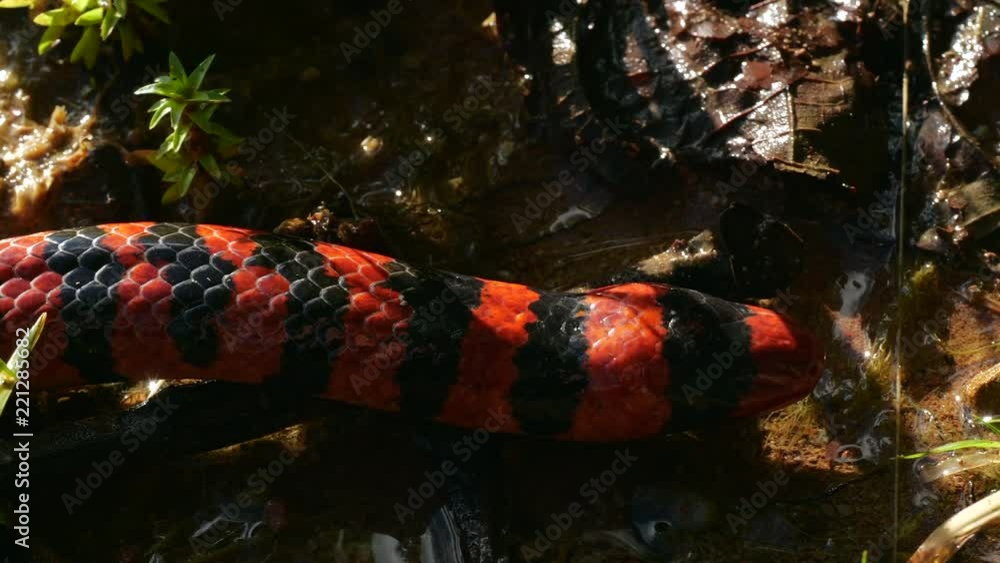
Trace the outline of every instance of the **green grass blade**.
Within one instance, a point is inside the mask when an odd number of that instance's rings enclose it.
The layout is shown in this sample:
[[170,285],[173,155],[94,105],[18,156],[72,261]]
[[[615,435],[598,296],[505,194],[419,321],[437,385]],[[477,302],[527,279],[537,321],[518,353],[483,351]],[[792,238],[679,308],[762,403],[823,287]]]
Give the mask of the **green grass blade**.
[[1000,435],[1000,428],[993,421],[993,417],[986,418],[982,418],[977,416],[976,418],[978,422],[979,422],[988,428],[992,432],[995,434]]
[[16,375],[10,366],[15,365],[19,359],[26,359],[37,343],[43,331],[47,315],[44,312],[36,321],[32,327],[28,332],[27,338],[20,339],[22,344],[16,347],[15,351],[7,362],[3,364],[2,374],[0,374],[0,413],[2,413],[16,385],[17,380]]
[[981,449],[1000,449],[1000,441],[976,439],[959,441],[939,446],[925,452],[899,456],[900,459],[919,459],[930,455],[949,452],[964,449],[976,448]]

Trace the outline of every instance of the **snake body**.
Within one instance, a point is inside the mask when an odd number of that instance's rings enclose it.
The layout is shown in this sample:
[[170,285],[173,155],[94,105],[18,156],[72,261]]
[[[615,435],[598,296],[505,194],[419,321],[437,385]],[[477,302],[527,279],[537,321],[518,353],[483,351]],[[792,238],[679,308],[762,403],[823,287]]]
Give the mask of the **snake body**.
[[792,403],[809,393],[820,374],[820,349],[809,332],[772,310],[726,301],[687,289],[649,283],[629,283],[580,292],[543,291],[522,285],[411,267],[387,256],[297,238],[222,226],[166,223],[120,223],[34,234],[0,241],[0,319],[3,325],[2,349],[12,350],[16,332],[47,311],[49,323],[31,358],[31,387],[41,389],[144,378],[189,378],[286,385],[330,399],[470,428],[499,425],[499,431],[585,441],[614,441],[646,438],[734,417],[750,416]]

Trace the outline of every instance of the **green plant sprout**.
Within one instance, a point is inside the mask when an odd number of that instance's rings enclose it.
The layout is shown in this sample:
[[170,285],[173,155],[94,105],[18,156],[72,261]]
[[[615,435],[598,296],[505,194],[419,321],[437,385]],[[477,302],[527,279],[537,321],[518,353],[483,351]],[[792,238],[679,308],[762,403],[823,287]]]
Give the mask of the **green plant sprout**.
[[[950,517],[933,531],[921,544],[909,560],[912,563],[927,563],[949,561],[966,541],[986,527],[1000,521],[1000,492],[994,492],[964,508]],[[952,457],[934,466],[933,471],[924,473],[923,480],[927,482],[963,471],[975,469],[996,463],[996,456],[973,452]],[[928,455],[972,448],[977,449],[1000,449],[1000,440],[969,439],[942,445],[925,452],[901,456],[900,459],[918,459]],[[991,417],[976,417],[977,422],[983,425],[995,435],[1000,435],[1000,425]]]
[[207,57],[188,75],[181,62],[173,52],[169,54],[169,74],[157,77],[153,83],[143,86],[134,92],[138,95],[156,95],[162,97],[148,109],[152,115],[149,124],[149,129],[153,129],[168,115],[172,130],[157,151],[146,159],[164,173],[163,181],[172,183],[161,198],[164,205],[176,202],[186,195],[200,168],[215,180],[239,182],[233,175],[221,169],[215,155],[239,145],[242,139],[224,127],[212,121],[214,113],[220,105],[230,101],[226,96],[229,89],[201,90],[201,86],[209,68],[214,59],[214,55]]
[[0,360],[0,413],[2,413],[17,384],[16,365],[26,359],[34,348],[43,330],[47,315],[43,313],[28,332],[27,336],[18,340],[18,344],[9,360],[5,363]]
[[[133,26],[125,20],[130,2],[140,10],[165,23],[170,24],[169,16],[161,5],[167,0],[63,0],[60,7],[38,13],[33,19],[34,23],[47,28],[38,45],[38,54],[45,54],[59,43],[69,26],[83,27],[83,31],[70,56],[70,62],[83,61],[88,69],[94,67],[101,44],[115,34],[120,42],[124,59],[129,60],[134,52],[143,52],[143,44]],[[0,8],[33,8],[45,0],[0,0]]]
[[[1000,441],[995,440],[975,439],[968,439],[954,442],[942,445],[923,452],[899,456],[900,459],[919,459],[930,455],[955,451],[965,449],[975,448],[980,449],[1000,449]],[[982,424],[988,429],[996,435],[1000,435],[1000,426],[993,422],[993,418],[981,418],[977,417],[977,421]]]

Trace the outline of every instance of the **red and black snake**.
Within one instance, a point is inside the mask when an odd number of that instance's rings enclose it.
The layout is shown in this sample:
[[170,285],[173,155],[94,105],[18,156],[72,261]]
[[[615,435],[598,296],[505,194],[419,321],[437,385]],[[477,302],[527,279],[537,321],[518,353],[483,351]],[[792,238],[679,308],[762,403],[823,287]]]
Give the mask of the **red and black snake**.
[[729,302],[686,289],[648,283],[613,285],[585,292],[551,292],[520,285],[410,267],[388,257],[336,245],[228,227],[166,223],[122,223],[41,233],[0,241],[0,314],[4,330],[0,350],[12,350],[17,329],[30,326],[41,313],[48,312],[46,331],[31,357],[31,387],[41,389],[138,378],[192,378],[289,385],[331,399],[471,428],[482,427],[489,418],[503,420],[501,431],[576,440],[609,441],[646,438],[731,417],[748,416],[789,404],[808,394],[819,376],[821,352],[814,338],[787,318],[764,308]]

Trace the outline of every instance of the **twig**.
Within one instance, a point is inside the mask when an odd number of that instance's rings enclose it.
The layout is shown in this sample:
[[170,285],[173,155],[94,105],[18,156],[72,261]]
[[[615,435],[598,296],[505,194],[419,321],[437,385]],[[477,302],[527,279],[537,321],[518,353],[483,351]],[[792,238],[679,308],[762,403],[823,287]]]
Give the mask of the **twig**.
[[[907,163],[909,159],[909,126],[911,49],[910,12],[911,6],[909,0],[902,0],[903,46],[903,63],[901,82],[901,102],[900,131],[901,136],[899,185],[893,217],[893,232],[896,237],[896,271],[895,275],[896,303],[899,316],[894,336],[893,357],[893,408],[896,420],[894,442],[897,446],[901,443],[902,433],[902,410],[904,366],[901,360],[903,340],[903,328],[906,322],[905,308],[900,307],[902,291],[906,281],[905,271],[908,246],[906,209],[907,199],[907,191],[910,177],[907,173]],[[899,555],[899,538],[901,475],[901,459],[897,456],[893,461],[893,491],[892,506],[893,538],[891,560],[896,561]]]
[[933,93],[939,102],[944,117],[963,139],[988,162],[1000,169],[1000,158],[991,155],[987,149],[982,146],[981,140],[970,131],[953,112],[952,108],[941,92],[936,66],[933,59],[931,34],[929,22],[928,7],[929,2],[924,4],[925,11],[922,17],[922,32],[924,36],[923,47],[923,54]]
[[943,563],[949,560],[967,540],[983,528],[996,520],[1000,519],[1000,490],[967,507],[951,517],[929,535],[909,560],[909,563]]
[[[313,162],[323,173],[324,177],[331,181],[341,192],[344,196],[352,213],[353,218],[356,220],[360,218],[354,204],[353,199],[348,191],[321,163]],[[312,160],[309,150],[299,141],[286,132],[282,134],[295,144],[301,150],[302,150],[308,159]]]

